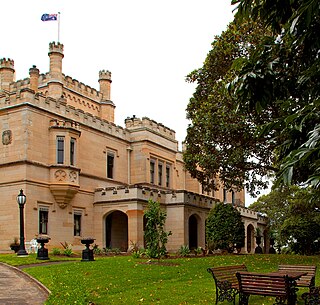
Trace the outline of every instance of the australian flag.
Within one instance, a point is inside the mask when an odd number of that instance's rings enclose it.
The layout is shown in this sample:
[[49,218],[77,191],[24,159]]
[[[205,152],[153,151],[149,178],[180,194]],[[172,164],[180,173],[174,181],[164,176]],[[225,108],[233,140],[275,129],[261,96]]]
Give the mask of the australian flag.
[[58,17],[57,15],[59,14],[44,14],[41,16],[41,20],[44,21],[55,21],[59,18]]

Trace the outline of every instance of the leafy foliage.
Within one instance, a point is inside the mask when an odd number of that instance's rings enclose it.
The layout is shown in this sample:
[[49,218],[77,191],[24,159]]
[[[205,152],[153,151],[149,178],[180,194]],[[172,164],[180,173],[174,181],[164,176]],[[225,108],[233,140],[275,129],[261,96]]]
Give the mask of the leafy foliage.
[[160,258],[167,254],[166,245],[168,241],[168,237],[173,233],[169,232],[165,232],[164,227],[166,219],[166,212],[163,210],[161,210],[160,203],[154,201],[150,199],[148,203],[148,207],[145,212],[145,216],[147,220],[146,224],[145,233],[144,237],[146,242],[146,255],[152,258]]
[[257,201],[250,205],[250,209],[260,212],[268,216],[269,222],[269,228],[279,246],[289,245],[292,251],[303,254],[310,254],[316,251],[315,246],[317,241],[320,237],[320,213],[318,201],[311,200],[315,195],[313,189],[301,188],[297,186],[291,186],[289,187],[275,188],[267,195],[261,196]]
[[247,189],[253,193],[256,187],[265,189],[266,185],[260,178],[272,170],[272,158],[269,147],[274,145],[267,141],[267,137],[258,137],[256,130],[257,120],[249,114],[239,112],[235,98],[226,89],[227,84],[236,76],[235,66],[241,65],[241,61],[252,53],[260,42],[267,29],[258,22],[244,21],[240,23],[235,21],[229,24],[228,29],[219,36],[215,37],[212,47],[204,63],[203,67],[190,73],[187,80],[198,84],[196,90],[187,107],[187,117],[193,122],[188,126],[186,141],[186,149],[184,153],[184,160],[187,168],[193,177],[197,178],[207,188],[217,188],[218,184],[214,177],[218,175],[225,188],[232,189],[243,189],[243,185],[247,181]]
[[228,250],[229,252],[233,252],[235,245],[238,247],[244,247],[245,232],[244,225],[241,219],[241,215],[239,211],[235,209],[232,205],[228,204],[218,203],[214,208],[210,210],[207,220],[206,225],[206,239],[208,243],[213,243],[216,249]]
[[257,1],[249,0],[233,0],[234,4],[238,4],[237,18],[260,20],[273,31],[273,35],[260,44],[253,53],[242,61],[238,76],[231,83],[231,88],[236,97],[240,113],[250,113],[257,118],[268,114],[270,119],[261,121],[261,136],[268,136],[276,144],[270,152],[275,157],[274,164],[278,169],[277,174],[277,184],[304,183],[319,189],[320,183],[320,75],[320,61],[319,57],[320,41],[319,33],[320,29],[320,4],[318,0],[294,0],[290,1],[276,0],[261,0]]

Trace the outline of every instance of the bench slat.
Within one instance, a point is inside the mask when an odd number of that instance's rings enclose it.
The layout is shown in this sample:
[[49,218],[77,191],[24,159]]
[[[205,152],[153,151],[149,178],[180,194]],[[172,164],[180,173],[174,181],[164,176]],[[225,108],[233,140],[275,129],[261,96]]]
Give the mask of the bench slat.
[[254,295],[269,296],[284,299],[290,299],[290,284],[287,276],[283,275],[284,276],[275,275],[254,273],[238,272],[236,275],[238,279],[239,283],[240,300],[245,303],[246,303],[250,295]]
[[296,281],[298,287],[307,287],[311,288],[315,286],[315,279],[317,266],[315,265],[279,265],[278,267],[278,271],[283,272],[288,272],[292,271],[297,272],[307,272],[307,275],[301,276],[301,278]]

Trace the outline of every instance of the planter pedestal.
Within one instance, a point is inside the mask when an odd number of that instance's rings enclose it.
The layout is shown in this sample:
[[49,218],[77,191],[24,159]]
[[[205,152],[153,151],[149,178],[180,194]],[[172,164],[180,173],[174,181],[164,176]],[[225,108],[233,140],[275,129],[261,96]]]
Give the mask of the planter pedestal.
[[48,254],[48,249],[44,248],[44,245],[49,242],[49,239],[47,238],[37,238],[37,242],[40,243],[41,247],[38,249],[37,254],[37,258],[35,259],[43,260],[47,260],[49,259]]
[[94,256],[93,249],[89,249],[91,243],[92,244],[94,241],[94,239],[83,239],[82,238],[81,243],[85,245],[86,247],[82,252],[82,260],[80,261],[94,261]]
[[255,250],[255,254],[263,254],[263,251],[261,245],[260,247],[261,241],[261,237],[256,237],[257,248],[256,246]]

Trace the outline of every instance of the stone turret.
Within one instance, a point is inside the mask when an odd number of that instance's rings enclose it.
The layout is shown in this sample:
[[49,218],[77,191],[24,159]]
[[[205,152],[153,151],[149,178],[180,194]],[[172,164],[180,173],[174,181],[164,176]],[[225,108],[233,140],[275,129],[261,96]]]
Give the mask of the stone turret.
[[31,89],[36,92],[38,91],[39,75],[39,70],[34,64],[33,67],[29,69],[30,81],[30,89]]
[[99,77],[100,91],[103,95],[103,101],[110,101],[111,93],[111,85],[112,81],[111,78],[111,72],[109,71],[102,70],[100,71],[99,72]]
[[5,90],[9,91],[10,89],[10,83],[14,82],[15,80],[15,76],[14,61],[10,59],[2,58],[4,59],[0,59],[0,90]]
[[64,56],[63,51],[64,47],[63,44],[53,42],[49,44],[49,52],[48,54],[50,59],[50,63],[49,72],[50,80],[48,81],[49,87],[49,96],[55,98],[60,98],[62,95],[63,83],[62,64],[62,60]]
[[101,118],[114,123],[114,112],[115,106],[113,102],[111,100],[111,82],[112,84],[111,76],[111,72],[109,71],[101,70],[100,72],[99,70],[99,75],[100,93],[102,93],[101,108]]

